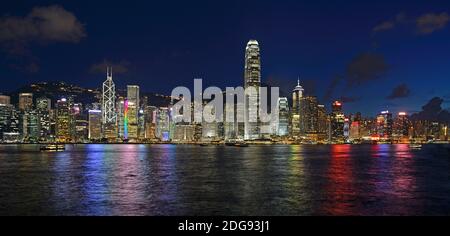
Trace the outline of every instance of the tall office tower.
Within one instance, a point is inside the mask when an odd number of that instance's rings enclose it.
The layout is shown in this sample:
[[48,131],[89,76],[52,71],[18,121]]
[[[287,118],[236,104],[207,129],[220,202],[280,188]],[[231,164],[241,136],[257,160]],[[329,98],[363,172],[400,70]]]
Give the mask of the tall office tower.
[[127,122],[128,139],[137,139],[138,137],[138,123],[139,101],[139,86],[135,85],[128,85],[127,88],[127,93],[128,109],[127,113],[128,123]]
[[36,110],[29,110],[31,111],[26,111],[26,117],[27,121],[26,123],[27,135],[26,140],[30,142],[35,142],[39,141],[41,132],[39,112]]
[[159,140],[164,141],[169,141],[170,139],[170,111],[168,107],[161,107],[157,110],[156,119],[156,135]]
[[344,141],[348,142],[350,135],[350,118],[346,117],[345,119],[344,117]]
[[399,112],[393,124],[393,139],[398,142],[405,142],[409,141],[409,138],[410,122],[406,112]]
[[332,103],[331,123],[331,138],[332,142],[339,143],[345,142],[344,141],[344,128],[345,118],[344,114],[342,110],[342,104],[340,101],[336,101]]
[[326,110],[324,105],[319,104],[317,107],[317,125],[318,137],[319,141],[324,141],[327,139],[328,129],[328,118]]
[[389,139],[392,137],[393,125],[392,113],[391,113],[388,111],[382,111],[377,117],[377,123],[376,121],[377,129],[377,134],[381,137],[379,138]]
[[3,142],[18,142],[20,138],[19,119],[19,114],[16,110],[14,106],[10,104],[0,104],[0,141]]
[[156,120],[157,108],[153,106],[146,106],[145,111],[145,138],[149,140],[153,140],[156,139]]
[[117,102],[116,109],[117,107],[117,134],[120,139],[124,139],[124,122],[125,122],[124,118],[125,112],[125,99],[122,97],[118,97]]
[[306,136],[310,139],[315,140],[317,140],[318,126],[318,102],[316,97],[314,96],[306,96],[301,98],[300,109],[301,116],[300,117],[300,133],[302,136]]
[[301,115],[301,99],[303,95],[304,90],[300,84],[298,79],[297,84],[292,93],[292,97],[293,105],[292,103],[291,122],[291,136],[296,139],[300,138],[301,134],[300,125]]
[[138,114],[138,139],[140,140],[144,140],[145,138],[145,116],[146,118],[145,110],[142,108],[140,108]]
[[19,96],[19,110],[31,110],[33,106],[33,94],[31,93],[20,93]]
[[128,136],[129,116],[129,103],[127,99],[124,100],[123,111],[123,115],[124,113],[123,120],[123,138],[124,140],[128,140],[129,137]]
[[0,95],[0,105],[9,105],[10,103],[10,96],[2,95]]
[[251,87],[255,88],[249,92],[245,94],[244,104],[245,108],[244,113],[244,138],[250,140],[259,139],[260,135],[259,100],[259,92],[261,80],[261,71],[260,52],[259,43],[255,40],[250,40],[247,44],[245,54],[245,61],[244,84],[244,89],[248,90],[247,89]]
[[103,137],[110,139],[117,139],[117,125],[116,121],[117,118],[115,106],[115,85],[112,79],[112,67],[107,67],[107,77],[106,81],[104,81],[102,89],[102,107],[101,109],[102,115]]
[[83,114],[84,115],[76,119],[76,123],[75,127],[76,133],[75,138],[77,142],[79,142],[83,143],[88,141],[89,131],[89,111],[87,115]]
[[102,139],[102,121],[104,117],[102,111],[98,110],[89,110],[88,113],[88,123],[89,121],[88,136],[89,140],[93,141],[94,140],[98,140]]
[[71,116],[70,112],[71,113],[68,100],[65,98],[61,98],[63,99],[58,100],[56,104],[56,141],[59,142],[68,142],[72,141],[71,138],[70,124]]
[[40,136],[40,141],[47,141],[50,139],[51,133],[51,119],[50,115],[51,109],[51,99],[44,97],[38,97],[36,101],[36,110],[39,114]]
[[289,134],[289,108],[288,99],[285,97],[282,97],[278,98],[278,106],[279,116],[277,124],[276,133],[279,136],[288,136]]
[[5,133],[9,132],[9,131],[11,120],[12,110],[15,108],[11,105],[7,104],[0,104],[0,140],[3,140],[3,133]]

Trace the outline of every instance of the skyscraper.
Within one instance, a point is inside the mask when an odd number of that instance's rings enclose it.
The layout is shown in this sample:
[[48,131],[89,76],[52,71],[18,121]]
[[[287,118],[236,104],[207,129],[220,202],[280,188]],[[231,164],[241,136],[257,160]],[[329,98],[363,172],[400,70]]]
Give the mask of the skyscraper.
[[377,117],[377,132],[380,137],[380,138],[389,139],[392,137],[393,125],[392,113],[391,113],[388,111],[382,111]]
[[9,105],[10,103],[10,96],[2,95],[0,95],[0,106],[1,104],[5,105]]
[[344,128],[345,118],[344,114],[342,110],[342,104],[340,101],[336,101],[332,103],[331,123],[331,136],[332,142],[339,143],[345,142],[344,141]]
[[26,118],[27,120],[26,124],[27,134],[26,140],[31,142],[35,142],[39,141],[41,131],[40,116],[39,112],[36,110],[31,110],[26,112]]
[[127,88],[127,102],[128,106],[127,115],[127,124],[128,139],[137,139],[138,137],[138,123],[139,101],[139,86],[135,85],[128,85]]
[[305,96],[300,99],[301,100],[300,105],[300,135],[306,137],[311,140],[316,141],[317,141],[318,125],[318,102],[316,97],[314,96]]
[[168,107],[161,107],[157,110],[156,119],[156,135],[159,140],[164,141],[169,141],[170,139],[170,111]]
[[318,107],[318,129],[318,135],[319,141],[324,141],[327,139],[328,135],[327,136],[328,132],[329,121],[327,113],[324,105],[319,104],[317,107]]
[[38,97],[36,101],[36,109],[38,113],[39,117],[40,133],[40,140],[43,141],[48,141],[50,137],[51,133],[51,119],[50,115],[51,107],[51,99],[44,97]]
[[28,110],[32,109],[33,105],[33,94],[31,93],[20,93],[19,96],[19,109],[23,111],[24,110]]
[[107,67],[107,80],[103,83],[102,92],[102,107],[101,111],[102,117],[102,122],[104,134],[104,138],[113,139],[117,138],[117,128],[116,121],[117,117],[115,107],[115,85],[112,79],[112,67]]
[[280,97],[278,100],[278,106],[279,116],[277,124],[276,133],[279,136],[287,136],[289,133],[289,110],[288,99],[285,97]]
[[70,142],[71,140],[70,123],[71,118],[70,115],[70,109],[69,104],[66,98],[61,98],[63,99],[58,100],[56,106],[57,113],[56,114],[56,138],[58,142]]
[[3,133],[10,132],[10,125],[11,121],[12,111],[14,108],[12,105],[8,104],[0,104],[0,140],[3,140]]
[[124,135],[125,127],[124,129],[125,121],[125,99],[122,97],[118,97],[117,102],[117,106],[116,104],[117,110],[117,121],[118,137],[122,139],[125,139]]
[[101,129],[102,127],[102,118],[104,118],[102,111],[98,110],[89,110],[88,115],[89,123],[88,136],[89,140],[100,140],[102,137]]
[[246,47],[245,56],[244,88],[244,89],[253,88],[250,92],[246,92],[244,102],[245,107],[244,114],[244,138],[251,140],[258,139],[260,138],[259,99],[259,92],[261,80],[261,71],[260,52],[259,43],[255,40],[249,40]]
[[395,120],[393,126],[393,138],[398,142],[405,142],[409,141],[409,132],[411,124],[410,123],[408,116],[406,112],[399,112],[398,115]]
[[300,84],[298,79],[297,84],[292,93],[292,97],[293,105],[292,103],[291,123],[291,133],[292,137],[296,138],[300,138],[300,130],[301,110],[301,99],[303,95],[304,90]]

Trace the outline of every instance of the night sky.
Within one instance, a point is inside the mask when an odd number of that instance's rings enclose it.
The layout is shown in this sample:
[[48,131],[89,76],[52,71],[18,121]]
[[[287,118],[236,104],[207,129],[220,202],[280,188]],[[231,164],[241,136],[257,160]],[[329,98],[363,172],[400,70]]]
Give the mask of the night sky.
[[119,88],[130,84],[138,84],[143,91],[169,94],[175,86],[192,86],[194,77],[204,79],[204,86],[239,86],[243,85],[244,53],[248,39],[257,39],[261,48],[262,82],[273,85],[280,85],[281,89],[288,92],[296,85],[298,76],[307,93],[318,96],[320,102],[328,106],[333,99],[343,99],[346,112],[360,111],[367,115],[373,115],[382,110],[416,112],[429,100],[437,96],[443,98],[445,108],[450,107],[450,1],[301,1],[210,1],[4,1],[0,10],[0,92],[9,92],[32,82],[43,81],[64,81],[87,87],[99,88],[105,77],[105,64],[113,64],[114,80]]

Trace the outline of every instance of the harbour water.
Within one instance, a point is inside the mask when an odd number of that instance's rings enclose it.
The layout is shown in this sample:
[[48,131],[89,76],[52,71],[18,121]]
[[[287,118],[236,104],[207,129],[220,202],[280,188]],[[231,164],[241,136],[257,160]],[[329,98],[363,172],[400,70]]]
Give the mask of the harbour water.
[[0,215],[271,215],[450,215],[450,153],[445,145],[425,145],[420,149],[412,149],[407,145],[257,145],[246,147],[179,145],[88,144],[84,145],[67,145],[65,152],[40,152],[38,145],[0,145]]

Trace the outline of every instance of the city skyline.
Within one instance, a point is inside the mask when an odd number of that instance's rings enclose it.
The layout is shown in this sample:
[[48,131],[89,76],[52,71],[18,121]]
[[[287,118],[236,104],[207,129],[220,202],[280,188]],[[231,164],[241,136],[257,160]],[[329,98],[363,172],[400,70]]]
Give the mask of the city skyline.
[[[441,4],[410,2],[407,6],[399,3],[376,7],[371,4],[346,3],[336,8],[336,3],[310,4],[286,1],[282,4],[273,4],[266,2],[236,4],[232,2],[215,4],[199,2],[190,7],[193,12],[189,14],[179,9],[169,13],[169,7],[162,3],[147,6],[154,14],[144,14],[145,7],[133,5],[126,10],[113,3],[108,7],[111,14],[124,11],[119,19],[109,19],[115,23],[115,29],[101,21],[96,14],[107,14],[94,10],[102,6],[95,4],[87,10],[83,7],[85,3],[66,3],[55,5],[30,1],[19,6],[13,4],[1,13],[2,36],[0,42],[2,46],[0,71],[2,80],[13,80],[17,82],[5,84],[3,92],[9,92],[23,85],[40,81],[76,81],[80,86],[95,87],[103,79],[97,72],[104,73],[107,64],[116,68],[117,87],[123,87],[129,84],[139,84],[142,91],[169,94],[171,89],[177,86],[191,86],[191,78],[201,77],[211,85],[222,87],[239,85],[242,80],[243,49],[241,45],[251,38],[257,39],[261,46],[261,83],[278,85],[289,93],[291,84],[300,76],[302,85],[317,96],[321,103],[328,104],[334,100],[341,100],[350,105],[344,108],[346,112],[370,114],[375,114],[382,110],[418,112],[423,104],[434,97],[444,98],[444,108],[448,108],[450,72],[445,68],[450,56],[447,40],[449,35],[446,1],[434,1]],[[54,20],[45,17],[55,12],[71,26],[67,31],[59,32],[60,28],[55,28],[54,37],[30,34],[20,31],[20,23],[29,23],[36,27],[36,19]],[[320,18],[318,13],[322,5],[330,7],[328,16]],[[121,28],[120,19],[135,23],[133,27]],[[244,14],[245,10],[254,7],[256,11],[248,15]],[[220,13],[212,17],[207,10]],[[234,13],[235,19],[231,19],[228,13]],[[285,16],[278,15],[277,11],[284,12]],[[348,23],[353,24],[351,29],[347,28]],[[63,52],[66,60],[60,59]],[[358,13],[352,16],[346,12]],[[209,17],[207,22],[201,17]]]

